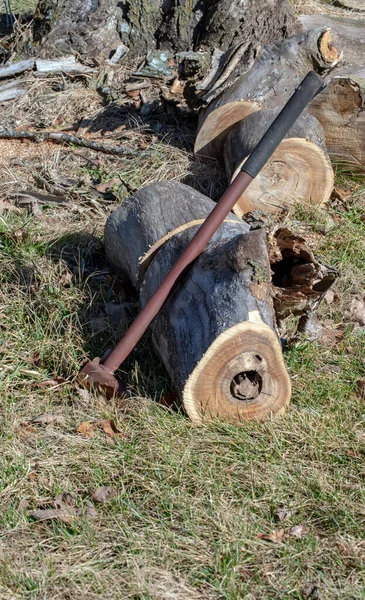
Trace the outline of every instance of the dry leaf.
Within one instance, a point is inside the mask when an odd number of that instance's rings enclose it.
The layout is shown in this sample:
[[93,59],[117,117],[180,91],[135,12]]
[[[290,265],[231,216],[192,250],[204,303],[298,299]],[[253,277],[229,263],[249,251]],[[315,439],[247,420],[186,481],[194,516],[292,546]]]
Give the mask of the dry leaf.
[[120,178],[118,177],[114,177],[105,183],[98,184],[95,188],[95,189],[101,193],[104,193],[116,186],[120,186],[122,182]]
[[83,388],[77,388],[77,391],[81,399],[83,400],[84,404],[89,404],[91,398],[89,393],[87,389]]
[[69,493],[65,492],[55,497],[54,503],[55,507],[56,508],[61,508],[59,509],[72,507],[72,508],[76,507],[76,502],[72,495]]
[[17,207],[7,200],[0,200],[0,214],[6,211],[12,212],[21,213],[21,210]]
[[44,425],[48,424],[52,424],[59,420],[59,417],[56,416],[51,414],[45,413],[31,419],[30,423],[37,424],[42,424]]
[[113,420],[103,420],[98,422],[97,421],[96,425],[101,425],[105,433],[111,437],[124,437],[123,432],[117,428]]
[[353,298],[351,302],[349,311],[349,315],[352,321],[357,322],[361,325],[365,326],[365,295],[363,299]]
[[292,512],[288,509],[281,508],[277,508],[274,513],[274,517],[279,521],[283,521],[291,518]]
[[80,433],[85,437],[90,438],[95,434],[95,427],[101,426],[105,434],[111,437],[118,437],[123,438],[124,436],[123,432],[117,428],[113,420],[101,420],[93,423],[89,422],[85,422],[80,425],[76,430]]
[[69,270],[65,269],[62,274],[60,280],[60,284],[65,287],[69,287],[71,285],[72,281],[73,275]]
[[83,422],[77,429],[78,432],[82,435],[87,438],[92,438],[95,432],[94,430],[96,425],[89,422]]
[[37,432],[36,428],[32,425],[28,423],[20,423],[19,439],[22,441],[25,441],[35,434]]
[[55,376],[54,378],[46,380],[42,382],[38,382],[36,383],[36,387],[40,388],[57,387],[64,383],[67,383],[67,381],[64,377]]
[[53,519],[58,519],[66,523],[70,523],[72,519],[81,514],[80,509],[71,507],[65,507],[67,508],[51,509],[42,509],[35,511],[31,512],[29,516],[38,521],[43,521]]
[[294,526],[290,529],[289,534],[290,536],[298,538],[301,538],[303,533],[303,526],[301,525],[297,526]]
[[351,457],[358,458],[360,458],[360,453],[358,451],[349,449],[348,451],[347,449],[347,455]]
[[99,503],[104,503],[111,499],[116,493],[115,489],[109,486],[102,486],[95,491],[91,497],[94,502]]
[[311,584],[311,585],[303,587],[302,590],[302,595],[304,600],[315,600],[319,598],[318,592],[318,588],[315,584]]
[[268,534],[258,533],[257,537],[266,541],[269,541],[273,543],[280,543],[283,541],[285,533],[284,529],[279,529],[281,530],[275,530]]
[[33,481],[37,479],[37,473],[33,471],[31,471],[28,476],[28,479],[31,481]]

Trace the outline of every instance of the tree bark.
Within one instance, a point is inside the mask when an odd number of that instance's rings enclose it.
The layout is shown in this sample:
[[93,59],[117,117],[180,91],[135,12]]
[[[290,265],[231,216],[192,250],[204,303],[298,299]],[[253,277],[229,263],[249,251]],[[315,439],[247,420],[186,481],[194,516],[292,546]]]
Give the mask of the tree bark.
[[[118,270],[126,274],[133,285],[139,289],[145,273],[152,259],[165,242],[181,231],[190,228],[195,228],[205,219],[215,206],[212,200],[188,186],[175,181],[159,182],[141,188],[137,193],[125,200],[119,208],[110,215],[107,221],[105,231],[105,242],[106,252],[109,262]],[[249,226],[241,222],[235,215],[231,214],[227,219],[233,223],[238,223],[245,231],[249,231]]]
[[40,52],[45,57],[77,52],[81,57],[100,61],[109,57],[121,41],[130,48],[129,58],[145,56],[148,51],[155,49],[164,49],[175,52],[218,47],[225,51],[230,45],[245,41],[253,41],[263,43],[275,39],[281,39],[288,34],[293,24],[293,14],[288,0],[272,0],[268,3],[261,0],[167,0],[163,2],[156,0],[66,0],[39,0],[34,26],[35,39],[41,43]]

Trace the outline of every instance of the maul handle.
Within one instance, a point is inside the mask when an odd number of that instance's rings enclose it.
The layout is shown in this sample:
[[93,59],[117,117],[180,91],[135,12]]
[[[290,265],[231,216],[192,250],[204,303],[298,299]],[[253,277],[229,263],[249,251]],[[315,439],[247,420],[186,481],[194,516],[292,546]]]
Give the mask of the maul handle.
[[186,268],[199,256],[240,197],[265,164],[279,144],[288,132],[298,117],[310,101],[323,87],[323,80],[314,72],[309,72],[282,110],[251,154],[244,165],[242,170],[228,188],[196,233],[155,292],[127,331],[125,335],[105,361],[103,366],[111,372],[115,371],[125,360],[138,342],[167,299],[175,283]]

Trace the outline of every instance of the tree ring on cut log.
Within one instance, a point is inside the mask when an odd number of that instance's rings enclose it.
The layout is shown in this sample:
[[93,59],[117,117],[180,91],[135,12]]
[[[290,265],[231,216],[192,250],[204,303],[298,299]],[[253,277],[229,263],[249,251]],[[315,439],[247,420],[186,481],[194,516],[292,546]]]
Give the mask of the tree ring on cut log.
[[188,379],[183,390],[183,404],[190,418],[197,423],[218,418],[224,420],[236,420],[265,419],[271,414],[281,414],[289,403],[291,392],[290,380],[286,370],[279,341],[272,329],[263,323],[247,321],[236,325],[226,330],[213,342]]
[[212,157],[218,156],[222,151],[225,140],[229,132],[235,124],[252,113],[259,110],[263,106],[258,102],[254,102],[242,100],[238,100],[229,103],[217,108],[206,116],[204,112],[200,113],[198,128],[198,132],[194,147],[194,153],[204,157]]
[[[268,162],[238,201],[233,209],[234,213],[240,217],[247,213],[246,207],[254,205],[256,209],[271,213],[294,204],[300,199],[304,205],[315,204],[320,205],[329,200],[334,184],[334,174],[328,157],[316,143],[302,138],[288,138],[283,140]],[[231,180],[236,177],[245,161],[242,161],[241,165],[235,170]],[[308,175],[303,177],[303,172]]]

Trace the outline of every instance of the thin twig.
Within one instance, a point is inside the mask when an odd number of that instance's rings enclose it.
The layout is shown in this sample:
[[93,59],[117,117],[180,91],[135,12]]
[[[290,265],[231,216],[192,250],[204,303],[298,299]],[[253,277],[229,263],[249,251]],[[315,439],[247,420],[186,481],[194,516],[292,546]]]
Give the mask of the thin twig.
[[78,146],[109,154],[128,156],[132,156],[141,155],[141,152],[122,147],[115,147],[88,140],[69,134],[50,132],[42,132],[16,131],[12,129],[2,129],[0,132],[0,139],[26,139],[38,143],[46,141],[50,141],[59,144],[66,144]]

